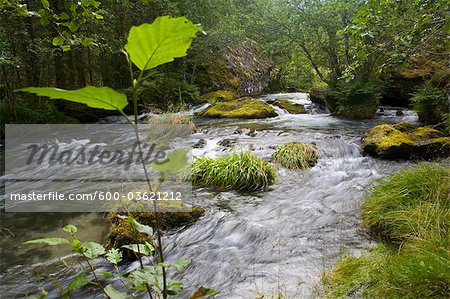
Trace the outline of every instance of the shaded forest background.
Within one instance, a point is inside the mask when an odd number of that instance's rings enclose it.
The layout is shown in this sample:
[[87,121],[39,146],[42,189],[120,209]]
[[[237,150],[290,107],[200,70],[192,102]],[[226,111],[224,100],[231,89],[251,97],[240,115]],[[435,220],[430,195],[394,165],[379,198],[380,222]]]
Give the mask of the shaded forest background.
[[70,103],[54,102],[14,92],[18,88],[29,86],[55,86],[68,89],[80,88],[86,85],[108,86],[125,91],[130,84],[126,59],[121,51],[131,26],[151,22],[160,15],[184,16],[201,25],[206,34],[196,39],[187,57],[161,67],[146,77],[139,94],[143,111],[179,111],[201,102],[200,95],[210,91],[225,89],[236,92],[241,96],[256,96],[265,92],[296,91],[311,92],[313,100],[325,104],[333,112],[344,117],[355,118],[369,118],[374,115],[380,103],[405,106],[413,104],[424,123],[440,123],[448,119],[449,53],[449,2],[444,0],[306,0],[292,1],[270,0],[158,0],[124,1],[101,0],[24,1],[10,0],[2,3],[0,10],[0,98],[0,115],[3,123],[71,123],[97,121],[103,114],[83,106]]

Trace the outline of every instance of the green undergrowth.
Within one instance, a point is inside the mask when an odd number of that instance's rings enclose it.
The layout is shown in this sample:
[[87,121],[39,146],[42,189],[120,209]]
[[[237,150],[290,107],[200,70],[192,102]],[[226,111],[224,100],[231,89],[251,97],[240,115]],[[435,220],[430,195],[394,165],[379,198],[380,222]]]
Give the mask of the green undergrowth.
[[278,162],[285,167],[291,169],[297,169],[295,168],[304,169],[313,166],[317,163],[318,156],[316,147],[312,144],[307,144],[299,142],[291,142],[284,145],[277,147],[276,151],[272,154],[272,158],[274,162]]
[[258,158],[250,151],[241,151],[225,156],[221,156],[217,158],[200,157],[193,162],[191,178],[194,185],[202,187],[211,187],[217,190],[227,190],[256,191],[264,190],[269,186],[274,184],[277,176],[275,167],[267,161]]
[[375,248],[357,257],[342,257],[330,272],[323,274],[323,298],[444,298],[450,293],[450,169],[437,164],[429,164],[423,163],[414,168],[403,170],[384,179],[370,190],[370,196],[363,201],[363,221],[370,233],[381,241]]

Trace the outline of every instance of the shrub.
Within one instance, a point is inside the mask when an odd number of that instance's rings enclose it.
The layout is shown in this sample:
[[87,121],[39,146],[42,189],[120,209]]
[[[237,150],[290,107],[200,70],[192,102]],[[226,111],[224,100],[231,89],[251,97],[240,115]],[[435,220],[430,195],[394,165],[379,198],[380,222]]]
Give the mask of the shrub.
[[313,166],[317,163],[317,151],[316,147],[312,144],[306,144],[298,142],[291,142],[284,145],[277,147],[276,151],[272,155],[273,162],[277,162],[287,168],[292,169],[298,168],[303,169]]
[[199,88],[195,85],[187,83],[181,79],[172,78],[178,74],[167,75],[161,74],[156,74],[153,80],[145,81],[142,82],[142,87],[140,90],[140,96],[146,105],[159,104],[163,103],[162,108],[166,109],[177,110],[173,107],[178,107],[185,108],[186,104],[183,103],[193,103],[197,102],[200,96]]
[[432,124],[442,122],[444,119],[444,114],[449,110],[446,96],[444,91],[438,88],[431,85],[425,85],[416,92],[412,94],[411,102],[413,102],[413,106],[414,110],[418,113],[420,121],[426,124]]
[[274,166],[267,161],[258,158],[250,151],[244,151],[234,152],[230,155],[216,158],[201,157],[196,159],[192,166],[192,181],[194,185],[205,187],[209,186],[219,190],[230,190],[255,191],[264,190],[270,185],[274,184],[276,179],[276,171]]
[[339,81],[337,88],[329,94],[332,98],[335,98],[337,107],[337,114],[345,118],[360,119],[373,118],[375,115],[378,108],[382,87],[378,82],[368,82],[358,79],[354,79],[349,81],[343,80]]

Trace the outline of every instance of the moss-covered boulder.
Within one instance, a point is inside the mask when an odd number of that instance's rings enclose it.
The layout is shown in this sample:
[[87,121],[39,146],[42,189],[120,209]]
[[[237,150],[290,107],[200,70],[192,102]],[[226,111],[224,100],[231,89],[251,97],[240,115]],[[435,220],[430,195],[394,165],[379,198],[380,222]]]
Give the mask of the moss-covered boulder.
[[304,105],[294,103],[289,100],[285,99],[276,99],[273,104],[285,110],[291,114],[306,114],[307,112],[304,106]]
[[450,137],[444,133],[430,127],[416,127],[407,122],[393,124],[384,124],[376,126],[369,130],[363,139],[363,147],[364,151],[374,156],[387,159],[425,159],[427,160],[442,157],[446,157],[450,156]]
[[220,90],[218,91],[210,92],[203,95],[202,95],[196,103],[199,104],[205,103],[214,104],[218,102],[225,101],[223,102],[235,100],[239,97],[235,92],[229,91]]
[[[159,216],[160,226],[163,230],[178,228],[191,225],[199,218],[204,215],[205,209],[199,206],[188,206],[179,201],[159,201],[159,212],[129,212],[139,223],[156,228],[156,217]],[[153,243],[153,240],[148,236],[135,230],[130,223],[116,216],[119,215],[128,215],[127,213],[119,212],[112,212],[105,215],[110,224],[109,230],[105,238],[104,245],[106,249],[115,248],[120,248],[124,245],[133,244],[142,244],[146,242]],[[129,250],[124,250],[124,257],[129,260],[135,259],[134,253]]]
[[257,99],[241,99],[239,100],[234,100],[226,102],[219,102],[208,108],[201,113],[200,114],[201,117],[214,118],[239,118],[258,119],[272,117],[278,116],[277,115],[272,106],[261,100]]
[[272,61],[265,54],[257,42],[249,39],[245,39],[240,42],[228,45],[221,48],[214,49],[214,51],[202,53],[204,58],[198,70],[203,72],[198,72],[196,83],[201,86],[210,87],[220,90],[233,90],[241,96],[255,96],[260,94],[268,86],[270,78],[270,71],[272,67]]

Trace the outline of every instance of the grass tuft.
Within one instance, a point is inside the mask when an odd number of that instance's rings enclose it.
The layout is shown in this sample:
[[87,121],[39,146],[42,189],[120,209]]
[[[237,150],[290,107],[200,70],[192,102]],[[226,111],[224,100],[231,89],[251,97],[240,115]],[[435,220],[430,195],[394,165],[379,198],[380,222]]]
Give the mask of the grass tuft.
[[379,182],[370,192],[370,197],[364,199],[363,208],[364,225],[375,235],[383,241],[374,249],[358,257],[344,257],[328,272],[322,276],[323,298],[446,298],[450,292],[450,169],[439,165],[423,163],[414,168],[400,171]]
[[204,187],[208,186],[218,190],[260,191],[275,183],[276,177],[276,170],[274,166],[267,161],[260,159],[253,155],[251,151],[239,151],[227,156],[223,156],[216,158],[201,157],[196,159],[193,163],[192,168],[192,181],[194,185]]
[[291,142],[284,145],[277,147],[276,151],[272,154],[272,158],[274,162],[278,162],[285,167],[291,169],[305,169],[309,167],[314,166],[317,162],[318,157],[317,152],[315,145],[311,144],[306,144],[298,142]]

